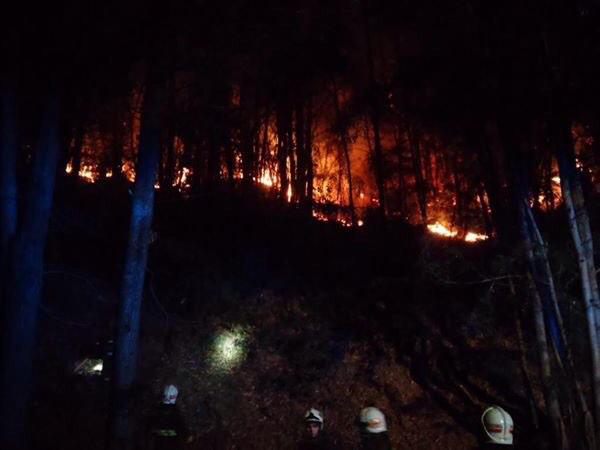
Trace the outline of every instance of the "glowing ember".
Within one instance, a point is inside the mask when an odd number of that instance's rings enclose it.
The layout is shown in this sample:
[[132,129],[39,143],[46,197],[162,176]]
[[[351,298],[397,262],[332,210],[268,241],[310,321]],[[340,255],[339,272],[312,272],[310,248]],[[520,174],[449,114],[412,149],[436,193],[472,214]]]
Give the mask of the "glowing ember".
[[313,210],[312,215],[316,220],[321,221],[329,221],[329,218],[324,214],[320,212],[316,211]]
[[292,184],[288,185],[287,194],[286,193],[288,203],[291,202],[292,196],[292,189],[291,185]]
[[73,169],[71,162],[68,162],[66,168],[65,167],[65,172],[68,174],[72,173]]
[[[312,214],[313,218],[318,221],[327,222],[334,222],[339,224],[345,227],[352,227],[352,220],[348,217],[344,217],[339,214],[336,216],[332,215],[328,215],[322,212],[313,210]],[[356,226],[361,227],[365,224],[363,220],[359,220],[356,222]]]

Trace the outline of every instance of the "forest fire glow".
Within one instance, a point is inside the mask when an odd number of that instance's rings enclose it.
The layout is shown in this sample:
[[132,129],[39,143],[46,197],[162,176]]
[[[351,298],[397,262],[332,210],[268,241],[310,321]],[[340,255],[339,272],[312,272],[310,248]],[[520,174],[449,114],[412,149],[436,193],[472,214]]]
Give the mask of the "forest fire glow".
[[178,170],[174,180],[171,187],[177,187],[181,190],[182,189],[186,189],[191,187],[190,181],[192,170],[186,167],[183,167],[179,170]]
[[465,236],[464,240],[467,242],[474,242],[483,241],[488,239],[488,236],[484,234],[481,234],[469,231]]
[[[80,167],[78,174],[79,178],[89,183],[95,183],[96,179],[97,178],[92,166],[85,165]],[[73,172],[73,167],[70,161],[65,168],[65,173],[70,174]],[[108,173],[107,176],[108,178]]]
[[[433,224],[427,225],[427,228],[430,233],[443,237],[448,238],[458,238],[458,232],[449,228],[443,224],[438,221]],[[489,239],[488,235],[477,233],[472,231],[468,231],[464,237],[464,241],[467,242],[472,243]]]
[[266,168],[258,179],[257,182],[267,187],[273,187],[275,184],[275,178],[271,173],[270,169]]
[[441,236],[452,238],[456,237],[458,233],[449,229],[445,226],[439,222],[435,222],[437,223],[427,225],[428,230],[432,233]]

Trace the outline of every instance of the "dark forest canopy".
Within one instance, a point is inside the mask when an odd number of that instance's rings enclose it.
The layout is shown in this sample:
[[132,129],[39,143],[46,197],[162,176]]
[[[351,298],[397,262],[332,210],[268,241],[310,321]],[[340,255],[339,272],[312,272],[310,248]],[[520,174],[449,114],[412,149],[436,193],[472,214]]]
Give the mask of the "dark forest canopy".
[[[531,405],[531,428],[546,424],[556,448],[598,449],[600,438],[600,292],[598,288],[597,218],[600,190],[600,2],[595,0],[551,1],[426,0],[417,2],[383,0],[179,1],[68,2],[13,5],[0,19],[3,68],[0,74],[0,276],[4,326],[0,394],[10,395],[16,412],[4,402],[0,411],[0,447],[22,450],[32,378],[37,318],[41,303],[47,237],[52,235],[54,184],[62,208],[79,195],[114,200],[116,216],[129,207],[129,229],[113,242],[112,252],[119,257],[119,306],[112,332],[116,337],[113,392],[109,425],[112,448],[128,448],[132,443],[131,406],[135,389],[141,315],[149,265],[168,264],[148,249],[159,231],[170,230],[175,241],[193,229],[190,247],[213,235],[199,237],[198,229],[230,229],[196,220],[206,213],[238,208],[235,222],[252,236],[252,220],[269,210],[284,231],[264,228],[291,241],[314,231],[315,220],[327,222],[339,233],[319,236],[370,248],[362,255],[374,264],[351,265],[326,255],[350,271],[340,278],[349,282],[365,271],[374,278],[432,276],[441,287],[458,283],[431,257],[425,232],[454,239],[437,243],[491,258],[480,266],[481,279],[466,282],[487,284],[502,280],[505,298],[516,307],[517,334],[506,339],[520,352],[525,379],[532,360],[525,347],[534,348],[537,385],[523,385],[525,409]],[[286,268],[286,244],[247,243],[249,253],[262,255],[268,245]],[[308,273],[310,251],[289,245]],[[355,321],[368,328],[379,316],[359,312]],[[403,335],[401,347],[427,351],[427,343],[416,343]],[[567,264],[553,252],[568,241]],[[402,257],[387,259],[389,249],[411,250]],[[356,300],[354,291],[347,302],[362,307],[373,299]],[[195,209],[187,224],[177,208]],[[330,282],[330,290],[357,289]],[[525,320],[532,332],[522,336]],[[338,251],[350,260],[353,250]]]

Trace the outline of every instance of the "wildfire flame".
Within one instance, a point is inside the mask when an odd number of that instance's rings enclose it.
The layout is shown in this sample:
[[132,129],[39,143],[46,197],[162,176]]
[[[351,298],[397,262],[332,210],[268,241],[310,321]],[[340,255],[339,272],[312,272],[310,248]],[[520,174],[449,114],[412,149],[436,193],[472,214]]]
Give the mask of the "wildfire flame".
[[456,237],[458,233],[449,229],[444,225],[439,222],[435,222],[437,223],[427,225],[428,230],[432,233],[435,234],[446,237],[452,238]]
[[[551,193],[552,201],[556,204],[560,203],[562,200],[561,180],[559,176],[553,176],[551,179],[552,184],[551,187]],[[548,210],[546,195],[543,193],[539,194],[537,199],[540,206],[542,210]],[[530,201],[530,206],[533,206],[534,203],[532,198]]]
[[268,187],[273,187],[276,183],[275,184],[276,179],[275,178],[271,173],[270,169],[267,167],[256,181],[261,184]]
[[186,167],[182,167],[181,169],[177,171],[175,178],[172,184],[172,187],[177,187],[181,190],[183,190],[191,187],[190,181],[190,177],[192,173],[191,169]]
[[[94,171],[94,167],[89,165],[82,165],[79,170],[78,175],[81,178],[86,182],[91,183],[95,183],[96,179],[97,179],[97,175]],[[65,169],[65,173],[71,174],[73,171],[72,161],[69,161]]]
[[464,240],[467,242],[474,242],[486,240],[488,239],[488,236],[484,234],[481,234],[469,231],[465,236]]
[[[448,238],[458,238],[458,232],[454,230],[450,229],[446,226],[438,221],[433,224],[426,225],[429,232],[436,235]],[[464,237],[464,241],[467,242],[472,243],[480,241],[487,240],[489,236],[471,231],[468,231]]]

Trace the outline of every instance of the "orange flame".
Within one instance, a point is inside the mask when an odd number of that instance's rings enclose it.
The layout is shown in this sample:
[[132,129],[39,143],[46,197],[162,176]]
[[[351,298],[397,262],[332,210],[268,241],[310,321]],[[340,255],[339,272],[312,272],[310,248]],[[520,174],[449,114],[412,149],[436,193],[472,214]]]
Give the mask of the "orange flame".
[[[445,225],[438,221],[433,224],[426,225],[429,232],[436,235],[448,238],[458,238],[458,232],[449,228]],[[468,231],[464,237],[464,241],[470,243],[486,240],[490,237],[489,236],[471,231]]]

